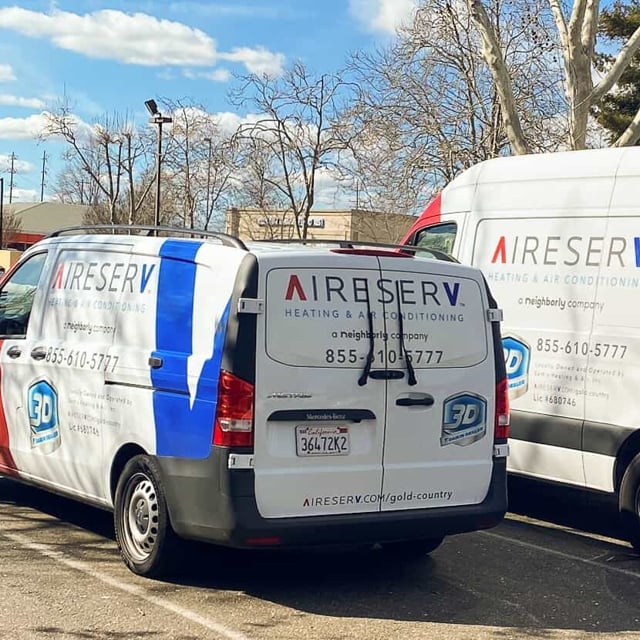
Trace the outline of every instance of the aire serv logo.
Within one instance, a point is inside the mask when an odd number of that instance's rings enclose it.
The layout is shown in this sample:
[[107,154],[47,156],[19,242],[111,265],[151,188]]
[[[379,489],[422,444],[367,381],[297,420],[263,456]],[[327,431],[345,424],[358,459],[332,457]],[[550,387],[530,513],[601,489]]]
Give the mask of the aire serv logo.
[[284,294],[285,301],[327,303],[358,303],[375,302],[383,304],[393,304],[398,302],[402,305],[443,306],[456,307],[463,304],[460,299],[461,281],[446,281],[438,282],[428,279],[404,279],[353,277],[330,275],[307,274],[303,275],[293,273],[289,275]]
[[148,287],[156,268],[156,264],[115,262],[96,262],[66,261],[58,264],[51,286],[53,290],[110,292],[117,293],[144,293]]
[[624,267],[629,266],[640,267],[640,236],[629,239],[622,236],[585,236],[575,235],[564,237],[558,235],[536,236],[529,235],[508,237],[502,234],[499,238],[491,255],[491,263],[522,265],[601,267]]

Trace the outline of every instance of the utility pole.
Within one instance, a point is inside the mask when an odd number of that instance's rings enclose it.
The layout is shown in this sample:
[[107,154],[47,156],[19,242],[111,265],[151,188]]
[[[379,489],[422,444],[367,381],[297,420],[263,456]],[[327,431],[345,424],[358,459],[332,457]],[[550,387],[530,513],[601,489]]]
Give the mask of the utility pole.
[[43,202],[44,198],[45,174],[46,176],[46,164],[47,156],[46,151],[43,151],[42,164],[42,170],[40,198],[40,202]]
[[11,163],[9,171],[10,175],[9,192],[9,204],[12,204],[12,199],[14,183],[14,175],[16,171],[14,165],[16,157],[15,152],[12,152],[10,157],[11,159]]
[[212,152],[212,137],[208,137],[203,140],[208,143],[208,150],[207,173],[206,200],[205,228],[205,230],[208,230],[209,221],[210,217],[210,188],[211,174]]

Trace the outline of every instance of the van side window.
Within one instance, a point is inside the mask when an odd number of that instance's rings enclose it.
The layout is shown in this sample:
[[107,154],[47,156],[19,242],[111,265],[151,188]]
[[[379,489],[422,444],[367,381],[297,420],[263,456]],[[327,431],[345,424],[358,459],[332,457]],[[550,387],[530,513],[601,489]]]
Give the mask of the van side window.
[[431,226],[420,231],[416,234],[415,245],[421,247],[442,251],[448,254],[452,254],[458,225],[454,222],[448,222]]
[[47,255],[46,253],[39,253],[25,262],[4,282],[0,291],[0,336],[25,337],[27,330],[28,322],[32,307],[34,298]]

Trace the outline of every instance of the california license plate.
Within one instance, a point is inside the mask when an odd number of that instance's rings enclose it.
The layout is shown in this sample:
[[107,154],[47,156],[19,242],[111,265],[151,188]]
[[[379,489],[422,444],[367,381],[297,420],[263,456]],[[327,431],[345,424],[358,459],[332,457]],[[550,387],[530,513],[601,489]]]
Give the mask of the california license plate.
[[308,456],[325,456],[348,455],[350,451],[349,430],[347,426],[338,426],[334,427],[301,425],[296,427],[296,448],[297,456],[305,457]]

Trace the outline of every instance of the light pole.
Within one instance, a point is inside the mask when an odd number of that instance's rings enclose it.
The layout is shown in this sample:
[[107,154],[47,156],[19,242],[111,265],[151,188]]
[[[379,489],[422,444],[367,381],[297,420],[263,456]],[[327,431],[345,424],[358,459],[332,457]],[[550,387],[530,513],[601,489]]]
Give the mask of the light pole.
[[165,123],[172,123],[172,118],[168,116],[164,116],[159,112],[156,101],[151,98],[144,103],[151,116],[148,122],[158,125],[157,156],[156,161],[156,191],[155,214],[155,221],[154,223],[156,228],[155,233],[157,235],[157,228],[160,223],[160,205],[161,183],[162,126]]
[[206,199],[206,209],[205,226],[205,230],[208,230],[208,227],[210,215],[210,187],[211,173],[212,151],[212,139],[209,137],[207,137],[203,140],[208,143],[208,151],[207,174]]

